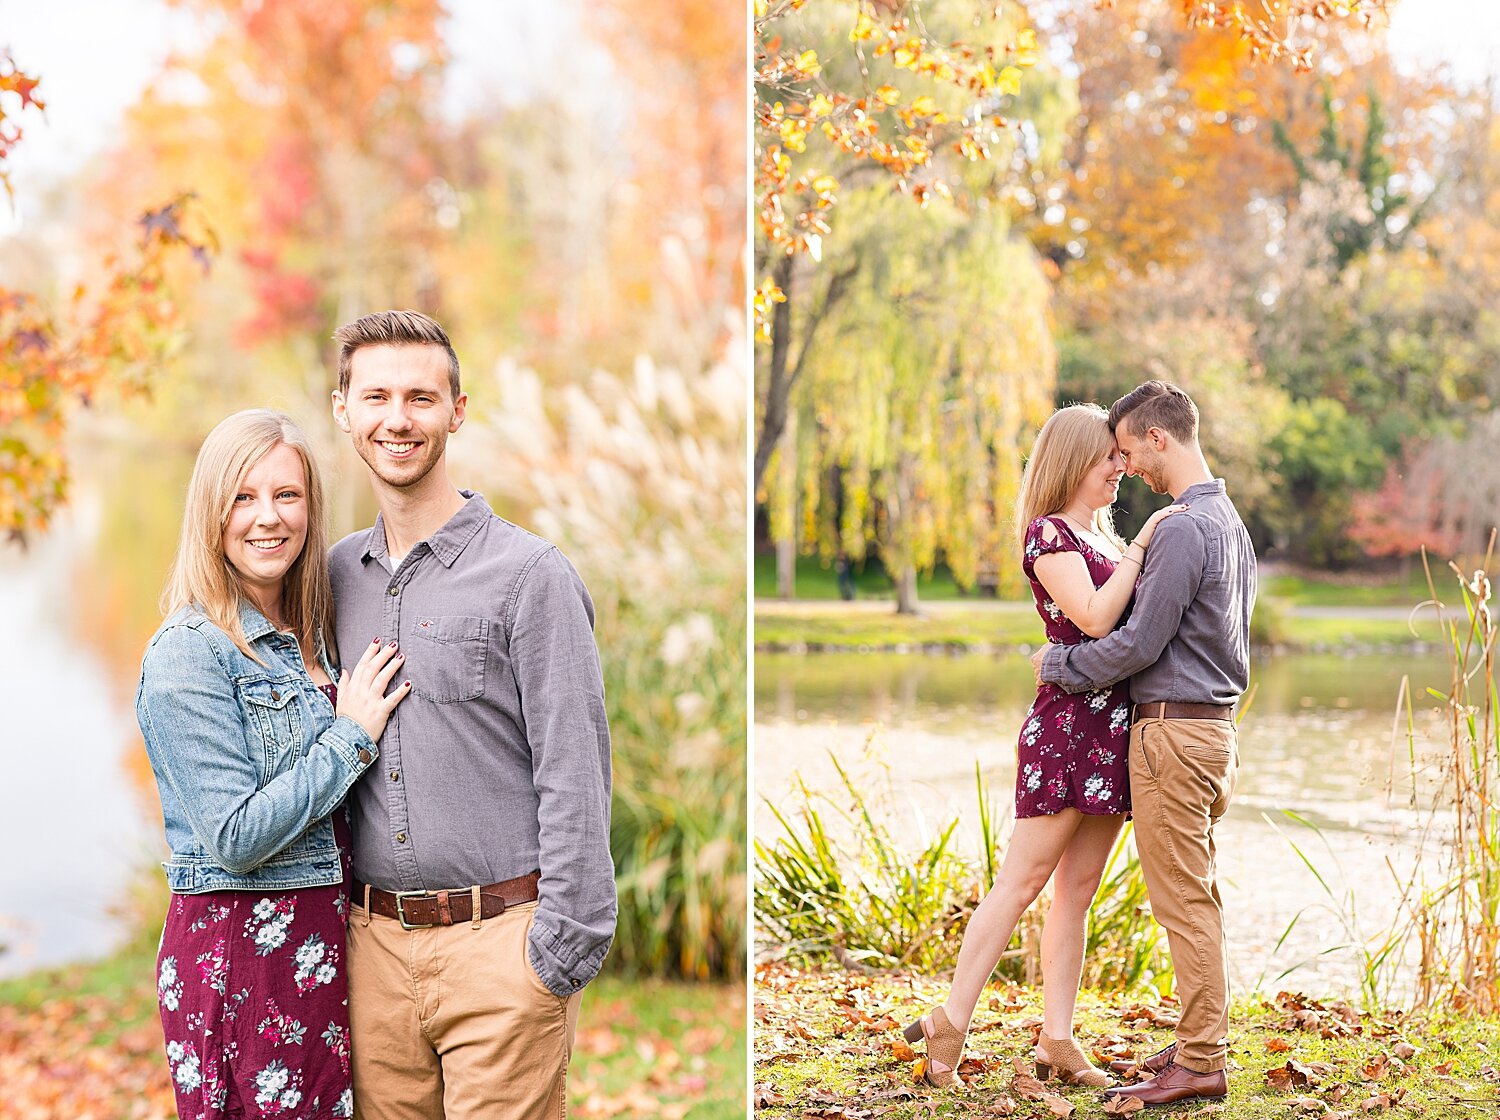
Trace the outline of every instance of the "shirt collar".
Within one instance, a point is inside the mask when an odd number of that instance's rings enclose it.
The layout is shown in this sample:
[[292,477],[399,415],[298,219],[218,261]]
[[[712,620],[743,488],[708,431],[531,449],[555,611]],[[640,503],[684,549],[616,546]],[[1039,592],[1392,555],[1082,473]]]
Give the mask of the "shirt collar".
[[[465,498],[465,503],[445,524],[430,537],[413,548],[425,544],[444,566],[451,568],[473,538],[493,513],[483,496],[471,490],[460,489],[459,493]],[[360,560],[366,563],[373,558],[383,560],[389,555],[383,516],[378,514],[375,522],[367,536],[366,546]]]
[[1177,503],[1184,503],[1189,501],[1190,497],[1204,497],[1217,494],[1221,495],[1227,493],[1224,478],[1215,478],[1210,480],[1197,483],[1190,486],[1173,500]]
[[274,632],[276,628],[256,607],[242,598],[238,608],[239,621],[247,642],[252,642],[270,633]]

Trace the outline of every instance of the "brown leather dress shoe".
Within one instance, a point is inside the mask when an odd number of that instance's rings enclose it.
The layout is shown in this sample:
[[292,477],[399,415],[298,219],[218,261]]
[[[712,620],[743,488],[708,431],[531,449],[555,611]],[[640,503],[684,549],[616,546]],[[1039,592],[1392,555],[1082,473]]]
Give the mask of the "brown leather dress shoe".
[[1132,1098],[1140,1099],[1147,1108],[1185,1101],[1221,1099],[1227,1095],[1227,1072],[1222,1070],[1202,1074],[1172,1062],[1168,1063],[1154,1078],[1131,1085],[1106,1090],[1105,1099]]
[[1141,1060],[1119,1059],[1109,1062],[1110,1069],[1119,1074],[1128,1074],[1136,1070],[1143,1070],[1149,1075],[1153,1076],[1161,1072],[1174,1058],[1178,1045],[1174,1042]]

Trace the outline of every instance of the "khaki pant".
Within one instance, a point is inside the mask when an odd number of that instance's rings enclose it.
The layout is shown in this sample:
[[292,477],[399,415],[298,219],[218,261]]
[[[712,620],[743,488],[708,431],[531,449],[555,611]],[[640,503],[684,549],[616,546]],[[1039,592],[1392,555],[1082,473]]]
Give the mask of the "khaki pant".
[[1234,789],[1238,763],[1236,728],[1230,721],[1152,718],[1134,723],[1130,732],[1129,765],[1136,842],[1154,916],[1167,933],[1181,1011],[1177,1032],[1177,1063],[1202,1073],[1226,1067],[1229,993],[1222,901],[1215,880],[1214,824],[1225,814]]
[[556,1120],[566,1115],[566,1073],[574,1038],[581,993],[562,999],[545,989],[526,958],[526,940],[537,903],[519,905],[483,922],[405,931],[395,919],[366,914],[356,898],[349,921],[349,988],[355,1120]]

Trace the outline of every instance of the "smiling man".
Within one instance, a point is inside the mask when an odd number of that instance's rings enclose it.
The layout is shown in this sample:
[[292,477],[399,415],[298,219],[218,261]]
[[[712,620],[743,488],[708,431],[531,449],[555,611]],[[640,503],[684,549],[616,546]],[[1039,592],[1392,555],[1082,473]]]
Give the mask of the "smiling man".
[[1115,402],[1108,417],[1127,473],[1189,508],[1161,521],[1146,558],[1128,622],[1105,637],[1071,646],[1045,645],[1032,658],[1038,682],[1052,683],[1071,693],[1101,689],[1129,677],[1134,713],[1127,750],[1136,841],[1154,915],[1167,932],[1181,1010],[1174,1044],[1140,1063],[1151,1079],[1105,1092],[1110,1097],[1139,1099],[1146,1107],[1227,1095],[1228,966],[1221,897],[1216,884],[1214,827],[1231,802],[1238,764],[1235,706],[1248,684],[1250,619],[1256,591],[1256,562],[1250,538],[1220,479],[1213,477],[1198,443],[1198,409],[1182,389],[1162,381],[1146,382]]
[[565,1112],[565,1080],[582,988],[598,971],[614,934],[616,899],[609,846],[610,750],[590,596],[570,563],[549,543],[495,515],[480,495],[457,489],[449,479],[444,449],[466,418],[457,357],[442,327],[417,311],[387,311],[364,317],[334,332],[340,351],[333,414],[367,466],[380,511],[376,523],[334,545],[330,557],[340,649],[360,649],[375,634],[404,652],[412,690],[381,737],[381,762],[351,793],[355,887],[350,923],[350,999],[355,1116],[378,1120],[558,1117]]

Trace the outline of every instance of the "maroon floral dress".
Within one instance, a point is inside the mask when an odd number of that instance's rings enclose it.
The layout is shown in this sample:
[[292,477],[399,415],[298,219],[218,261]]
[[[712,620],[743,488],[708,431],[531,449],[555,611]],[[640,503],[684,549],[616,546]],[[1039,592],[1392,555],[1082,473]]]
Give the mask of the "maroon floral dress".
[[[1073,695],[1053,684],[1042,684],[1026,717],[1019,736],[1015,813],[1017,818],[1050,815],[1070,807],[1091,815],[1122,814],[1130,810],[1127,753],[1130,712],[1127,680],[1107,688]],[[1090,640],[1056,605],[1036,577],[1033,564],[1040,555],[1068,551],[1082,554],[1095,587],[1103,586],[1115,569],[1117,563],[1090,544],[1058,516],[1033,520],[1025,537],[1023,563],[1049,643],[1071,645]],[[1044,526],[1056,527],[1055,540],[1044,540]]]
[[[156,965],[160,1014],[180,1120],[220,1120],[227,1117],[321,1120],[353,1116],[346,964],[346,922],[350,884],[350,832],[344,807],[334,812],[334,830],[344,874],[342,883],[280,892],[224,890],[172,897]],[[336,685],[320,686],[336,705]]]

